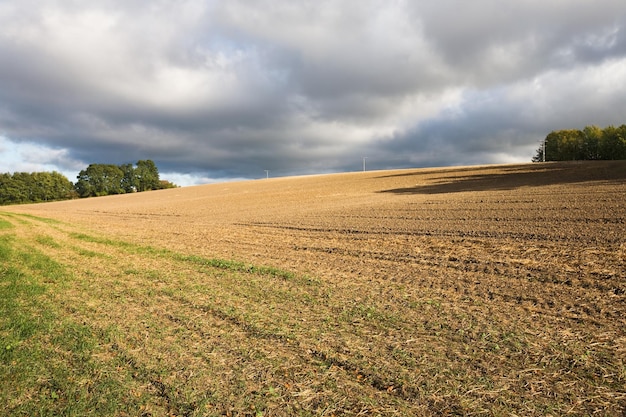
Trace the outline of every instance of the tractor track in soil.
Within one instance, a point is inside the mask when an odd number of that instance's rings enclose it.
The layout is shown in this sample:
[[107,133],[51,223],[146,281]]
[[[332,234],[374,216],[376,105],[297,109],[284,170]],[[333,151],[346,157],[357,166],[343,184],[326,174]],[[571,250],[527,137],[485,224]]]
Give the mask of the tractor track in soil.
[[[267,265],[317,278],[333,297],[324,308],[330,316],[354,315],[347,327],[339,327],[335,334],[319,333],[320,340],[302,339],[295,345],[281,334],[250,325],[215,308],[192,303],[189,299],[171,300],[183,311],[209,315],[254,337],[273,342],[285,357],[304,363],[316,360],[338,368],[370,388],[436,411],[462,414],[468,404],[487,408],[496,406],[498,391],[505,410],[538,416],[548,408],[526,408],[529,403],[545,405],[555,401],[564,413],[572,395],[586,395],[581,413],[604,412],[616,415],[626,409],[626,392],[619,387],[626,375],[626,203],[626,163],[618,162],[537,164],[357,173],[219,184],[139,194],[8,208],[72,223],[123,240],[193,255],[231,259],[256,265]],[[448,367],[443,373],[461,384],[469,380],[488,380],[490,388],[473,389],[463,401],[450,392],[439,397],[431,384],[446,384],[445,377],[434,370],[435,365]],[[162,312],[164,319],[184,326],[184,319]],[[408,375],[411,367],[424,371],[424,378]],[[373,316],[390,326],[382,329],[370,322]],[[601,357],[598,363],[585,363],[581,357]],[[500,332],[500,341],[489,341],[493,332]],[[405,342],[421,339],[424,347]],[[443,407],[446,397],[452,408]],[[366,364],[380,362],[368,370]],[[196,336],[205,337],[199,327]]]

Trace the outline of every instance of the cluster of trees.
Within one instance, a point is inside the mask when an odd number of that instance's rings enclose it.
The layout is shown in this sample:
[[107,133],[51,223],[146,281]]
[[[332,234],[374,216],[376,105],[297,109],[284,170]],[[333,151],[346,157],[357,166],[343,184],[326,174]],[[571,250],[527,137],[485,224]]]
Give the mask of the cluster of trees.
[[168,181],[160,179],[158,169],[152,160],[139,160],[135,167],[131,164],[116,165],[106,164],[90,164],[86,169],[81,171],[77,177],[78,181],[74,184],[63,175],[57,172],[48,172],[0,174],[0,205],[17,204],[71,199],[73,198],[99,196],[171,188],[175,189],[176,185]]
[[84,170],[80,171],[77,182],[75,186],[76,191],[80,197],[101,196],[162,189],[177,187],[173,184],[164,180],[160,180],[159,175],[158,168],[152,160],[139,160],[135,167],[131,164],[116,165],[108,164],[91,164]]
[[40,202],[69,199],[76,197],[74,186],[65,176],[57,172],[47,172],[27,173],[21,172],[12,174],[6,173],[0,174],[0,205],[19,204],[33,202]]
[[619,160],[626,159],[626,125],[622,125],[618,127],[610,126],[603,128],[591,125],[581,130],[574,129],[554,131],[547,135],[544,142],[533,158],[533,162],[548,161],[589,160]]

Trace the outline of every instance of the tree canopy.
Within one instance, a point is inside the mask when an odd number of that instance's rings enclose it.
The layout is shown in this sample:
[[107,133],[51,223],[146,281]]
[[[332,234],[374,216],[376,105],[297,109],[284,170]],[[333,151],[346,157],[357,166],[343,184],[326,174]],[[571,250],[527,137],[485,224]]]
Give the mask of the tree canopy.
[[80,171],[76,185],[75,184],[76,191],[80,197],[86,197],[110,195],[134,192],[139,192],[177,187],[168,181],[160,181],[158,168],[152,160],[139,160],[135,167],[131,164],[116,165],[106,164],[91,164],[84,170]]
[[91,164],[84,170],[80,171],[75,187],[80,197],[101,196],[123,193],[122,185],[122,181],[124,177],[124,173],[119,166],[108,164]]
[[136,191],[140,192],[150,190],[155,190],[160,188],[160,183],[159,172],[155,164],[152,160],[139,160],[134,171]]
[[619,160],[626,159],[626,124],[619,127],[609,126],[603,129],[597,126],[587,126],[581,130],[572,129],[566,130],[560,130],[549,133],[533,158],[533,162],[546,161],[591,160]]
[[79,173],[75,185],[63,175],[57,172],[41,172],[29,173],[21,172],[0,174],[0,205],[32,203],[69,199],[79,197],[101,196],[170,188],[178,187],[169,181],[160,179],[157,165],[151,160],[140,160],[135,167],[131,164],[116,165],[110,164],[91,164]]
[[17,204],[62,200],[69,199],[75,197],[74,185],[63,175],[57,172],[40,172],[32,173],[18,172],[13,174],[7,173],[0,174],[0,205]]

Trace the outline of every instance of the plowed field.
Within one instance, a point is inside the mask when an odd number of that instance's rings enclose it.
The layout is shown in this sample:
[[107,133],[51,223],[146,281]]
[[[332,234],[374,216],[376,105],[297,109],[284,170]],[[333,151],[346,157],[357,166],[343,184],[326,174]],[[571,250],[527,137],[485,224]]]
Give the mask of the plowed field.
[[[62,286],[50,286],[46,293],[61,317],[87,327],[97,340],[88,360],[114,373],[128,394],[117,399],[125,404],[117,414],[179,415],[624,415],[626,408],[626,162],[558,163],[365,172],[216,184],[118,196],[2,208],[0,218],[8,221],[22,246],[35,246],[70,271]],[[9,392],[2,397],[16,410],[39,397]],[[34,392],[50,392],[47,384],[37,381],[30,389]],[[59,410],[73,399],[57,392]],[[98,378],[87,372],[86,380]]]

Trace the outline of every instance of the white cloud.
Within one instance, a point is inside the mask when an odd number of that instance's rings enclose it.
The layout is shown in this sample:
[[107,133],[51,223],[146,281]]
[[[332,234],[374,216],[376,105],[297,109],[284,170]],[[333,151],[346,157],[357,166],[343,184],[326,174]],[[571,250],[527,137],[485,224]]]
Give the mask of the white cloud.
[[[163,172],[181,173],[181,181],[195,183],[196,179],[257,177],[265,168],[286,174],[352,169],[351,157],[368,149],[385,156],[378,163],[389,167],[420,163],[422,156],[437,152],[436,163],[493,162],[529,158],[528,150],[545,131],[578,125],[624,124],[626,72],[626,12],[622,0],[522,1],[497,4],[492,2],[351,0],[343,2],[302,0],[149,2],[106,0],[93,3],[22,0],[0,1],[0,127],[15,146],[28,143],[63,152],[57,163],[70,167],[74,161],[123,163],[152,158]],[[33,161],[20,153],[14,158],[24,165]]]
[[33,143],[17,143],[6,138],[0,135],[0,164],[3,168],[3,172],[47,172],[56,171],[61,173],[67,177],[70,181],[74,182],[76,176],[80,170],[85,168],[83,163],[72,158],[67,149],[54,149],[46,146]]

